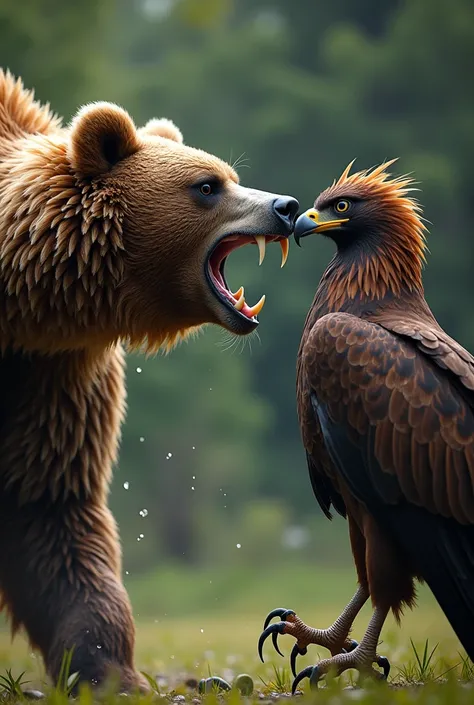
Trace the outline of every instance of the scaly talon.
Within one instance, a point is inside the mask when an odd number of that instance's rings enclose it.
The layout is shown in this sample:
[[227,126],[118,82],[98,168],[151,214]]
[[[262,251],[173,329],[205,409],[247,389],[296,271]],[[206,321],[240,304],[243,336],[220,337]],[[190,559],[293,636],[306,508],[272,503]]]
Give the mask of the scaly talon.
[[[298,655],[306,655],[309,644],[315,644],[330,650],[332,656],[339,654],[349,654],[358,647],[358,642],[348,637],[356,616],[369,597],[368,589],[360,585],[355,594],[336,621],[327,629],[315,629],[307,625],[298,617],[294,611],[281,608],[274,609],[266,617],[264,623],[264,630],[259,639],[258,647],[261,660],[263,661],[262,650],[264,641],[272,634],[273,643],[277,651],[281,654],[277,644],[278,634],[290,634],[297,640],[291,652],[290,662],[293,675],[296,676],[296,662]],[[279,617],[281,621],[274,625],[269,624],[273,617]]]
[[[263,663],[263,645],[266,639],[271,635],[273,644],[278,654],[282,655],[278,645],[278,635],[290,634],[297,640],[291,652],[290,661],[292,673],[296,677],[296,662],[298,655],[306,655],[308,644],[316,644],[330,650],[332,655],[349,652],[358,646],[358,642],[347,637],[350,626],[350,622],[345,626],[336,622],[333,626],[326,630],[315,629],[305,624],[292,609],[278,608],[271,611],[266,617],[264,623],[264,629],[259,639],[258,648],[260,657]],[[366,599],[365,594],[359,590],[351,604],[355,602],[357,610]],[[281,621],[277,623],[269,624],[274,617],[279,617]],[[349,606],[349,616],[352,622],[352,610]]]
[[[382,656],[377,657],[373,660],[377,665],[383,669],[383,673],[378,672],[369,664],[366,656],[364,655],[357,657],[355,651],[351,653],[339,654],[329,659],[322,661],[317,665],[307,667],[300,672],[295,678],[292,685],[292,695],[294,695],[299,684],[305,677],[309,678],[311,691],[317,689],[319,681],[333,669],[336,671],[336,677],[338,677],[345,671],[354,668],[360,671],[361,679],[370,676],[377,680],[387,680],[390,670],[390,664],[387,658]],[[355,658],[347,658],[354,654]]]
[[[309,677],[311,689],[317,689],[320,678],[335,670],[337,677],[349,669],[355,669],[359,671],[362,680],[369,675],[378,680],[386,680],[390,671],[390,664],[387,658],[377,654],[376,650],[381,630],[387,614],[388,608],[376,607],[366,632],[362,640],[353,650],[340,653],[322,661],[315,666],[306,668],[297,675],[292,686],[292,693],[294,694],[298,685],[305,677]],[[383,669],[383,674],[373,668],[373,662]]]

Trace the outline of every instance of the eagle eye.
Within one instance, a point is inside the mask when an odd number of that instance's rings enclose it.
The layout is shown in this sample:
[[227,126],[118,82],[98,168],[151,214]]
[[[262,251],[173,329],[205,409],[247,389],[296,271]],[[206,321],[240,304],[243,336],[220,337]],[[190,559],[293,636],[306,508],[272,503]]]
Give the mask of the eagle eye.
[[337,212],[340,213],[345,213],[350,210],[351,205],[352,205],[350,201],[346,199],[341,199],[336,202],[334,207]]

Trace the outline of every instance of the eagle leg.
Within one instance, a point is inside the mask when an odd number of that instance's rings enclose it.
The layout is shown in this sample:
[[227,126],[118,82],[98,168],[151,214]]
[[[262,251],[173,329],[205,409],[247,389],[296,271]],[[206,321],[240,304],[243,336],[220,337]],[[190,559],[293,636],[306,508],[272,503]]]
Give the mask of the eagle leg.
[[[357,591],[338,619],[328,629],[316,629],[307,625],[291,610],[280,608],[271,611],[267,616],[264,623],[264,630],[260,636],[258,644],[258,649],[261,660],[263,661],[263,644],[271,634],[274,647],[281,656],[277,640],[279,634],[290,634],[296,638],[296,642],[291,653],[290,661],[293,675],[296,676],[296,659],[298,655],[306,655],[308,644],[315,644],[329,649],[332,656],[344,652],[351,652],[358,646],[357,642],[348,638],[353,623],[357,615],[369,597],[367,588],[360,586]],[[280,622],[269,625],[270,620],[276,616],[280,617]]]
[[[371,676],[375,679],[387,680],[390,670],[390,664],[387,658],[378,655],[376,651],[381,631],[389,609],[377,607],[369,623],[367,630],[360,643],[351,652],[339,653],[321,661],[317,665],[304,668],[296,677],[292,686],[292,694],[294,695],[299,684],[305,677],[309,678],[311,689],[317,689],[319,680],[330,672],[334,672],[337,677],[347,670],[354,669],[359,671],[362,677]],[[373,668],[373,662],[383,669],[382,673]]]

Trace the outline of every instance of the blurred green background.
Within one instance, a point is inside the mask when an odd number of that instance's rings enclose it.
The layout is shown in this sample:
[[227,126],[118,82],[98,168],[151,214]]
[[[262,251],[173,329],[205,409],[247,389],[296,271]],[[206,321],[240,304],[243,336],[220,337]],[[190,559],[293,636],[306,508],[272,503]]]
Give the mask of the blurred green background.
[[[204,148],[231,162],[241,156],[239,171],[242,184],[296,196],[305,210],[354,157],[362,169],[397,155],[396,171],[414,172],[430,226],[430,257],[425,279],[427,297],[440,323],[469,349],[474,350],[472,252],[474,132],[474,3],[470,0],[135,0],[0,0],[0,65],[9,68],[68,121],[80,105],[91,100],[110,100],[125,106],[139,126],[152,117],[168,116],[180,126],[188,144]],[[295,359],[303,324],[320,276],[333,251],[330,242],[308,238],[302,251],[292,245],[286,269],[279,271],[280,248],[270,246],[264,265],[258,269],[256,248],[245,248],[231,256],[227,271],[231,287],[244,285],[249,302],[268,295],[257,337],[233,345],[222,331],[211,328],[167,357],[148,359],[135,355],[128,357],[128,416],[110,501],[120,526],[124,552],[124,574],[138,616],[199,615],[222,607],[258,604],[258,609],[275,608],[274,599],[294,595],[291,606],[299,610],[314,601],[343,604],[352,592],[354,580],[344,521],[326,522],[311,492],[295,414]],[[286,592],[277,593],[280,579]]]

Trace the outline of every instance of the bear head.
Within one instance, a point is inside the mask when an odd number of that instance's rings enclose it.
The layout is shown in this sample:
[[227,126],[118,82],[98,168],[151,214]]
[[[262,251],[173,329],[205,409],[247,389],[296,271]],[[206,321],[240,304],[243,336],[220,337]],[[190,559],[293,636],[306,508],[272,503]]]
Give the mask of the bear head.
[[6,310],[0,322],[4,339],[22,347],[45,350],[70,349],[96,344],[105,346],[121,338],[152,349],[171,344],[181,336],[205,323],[217,324],[234,333],[244,335],[256,328],[263,300],[253,307],[246,304],[242,289],[233,294],[226,284],[224,266],[229,252],[247,243],[257,244],[262,259],[267,241],[281,242],[284,263],[299,204],[295,199],[241,186],[234,170],[219,158],[184,144],[181,132],[169,119],[154,119],[138,130],[128,112],[111,103],[93,103],[82,108],[68,127],[59,129],[56,124],[39,134],[16,137],[0,164],[0,260]]

